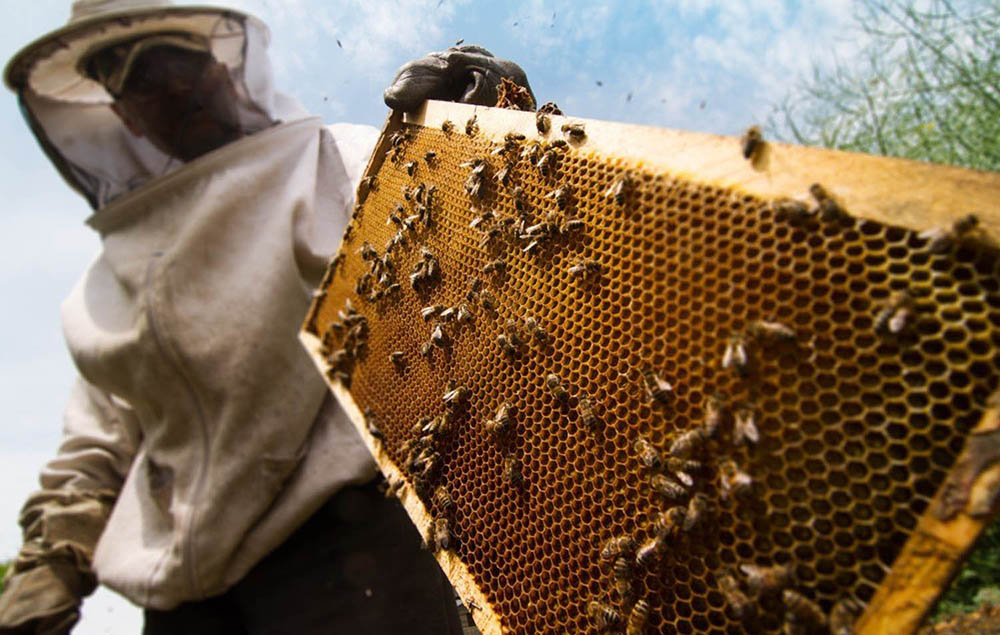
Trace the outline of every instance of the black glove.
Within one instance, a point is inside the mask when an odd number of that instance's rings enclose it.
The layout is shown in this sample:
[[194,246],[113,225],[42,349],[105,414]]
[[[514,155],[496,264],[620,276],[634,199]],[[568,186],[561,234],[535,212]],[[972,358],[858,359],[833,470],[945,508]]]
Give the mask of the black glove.
[[524,71],[513,62],[496,58],[489,51],[477,46],[456,46],[440,52],[434,52],[422,58],[404,64],[399,70],[391,86],[384,91],[384,101],[390,108],[409,112],[416,110],[426,99],[433,99],[487,106],[495,106],[498,100],[498,88],[501,78],[505,78],[526,89],[535,100]]

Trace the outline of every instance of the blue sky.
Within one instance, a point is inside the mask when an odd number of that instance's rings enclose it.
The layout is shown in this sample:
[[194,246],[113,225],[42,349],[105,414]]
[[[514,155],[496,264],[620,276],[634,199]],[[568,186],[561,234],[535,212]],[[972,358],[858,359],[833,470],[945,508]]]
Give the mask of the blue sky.
[[[523,65],[539,101],[556,101],[569,115],[735,135],[751,123],[764,121],[772,106],[812,65],[850,59],[864,43],[850,36],[852,4],[846,0],[809,4],[794,2],[686,0],[611,3],[525,0],[504,3],[445,0],[353,0],[342,2],[311,0],[242,0],[230,4],[260,16],[272,29],[272,57],[280,88],[299,97],[311,111],[329,120],[381,125],[387,114],[380,95],[400,64],[464,38]],[[12,94],[0,99],[0,132],[5,150],[0,156],[3,208],[0,218],[0,291],[6,308],[0,314],[0,460],[0,559],[14,556],[20,542],[16,513],[26,495],[36,487],[35,473],[57,446],[62,407],[75,372],[63,346],[58,317],[58,305],[99,247],[96,236],[82,224],[90,210],[59,179],[24,126]],[[16,4],[8,0],[0,28],[0,57],[4,60],[33,38],[64,23],[69,13],[69,0],[38,0]],[[105,594],[88,603],[78,633],[137,633],[139,615]]]

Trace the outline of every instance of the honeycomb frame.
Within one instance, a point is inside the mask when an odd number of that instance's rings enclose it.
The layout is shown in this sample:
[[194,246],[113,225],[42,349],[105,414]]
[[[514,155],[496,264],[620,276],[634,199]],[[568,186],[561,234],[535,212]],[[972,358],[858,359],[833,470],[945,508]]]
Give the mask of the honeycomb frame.
[[[653,570],[641,574],[641,595],[651,600],[650,630],[777,632],[788,610],[764,597],[762,615],[736,619],[719,579],[742,564],[791,566],[797,590],[828,613],[839,597],[852,597],[865,608],[853,627],[863,633],[914,631],[948,583],[984,525],[995,515],[997,410],[987,404],[1000,379],[1000,276],[992,236],[1000,235],[1000,180],[995,174],[767,142],[750,162],[733,138],[553,116],[548,134],[539,134],[534,114],[430,101],[413,117],[390,116],[367,169],[354,216],[302,329],[301,339],[356,426],[422,535],[430,535],[435,517],[449,516],[456,545],[435,554],[482,632],[596,632],[586,608],[592,599],[614,606],[613,575],[597,555],[606,539],[625,530],[641,542],[651,538],[655,514],[667,508],[650,489],[632,442],[643,435],[664,455],[677,436],[700,426],[711,389],[723,390],[728,404],[753,403],[762,439],[756,446],[735,448],[731,431],[698,458],[709,467],[696,487],[712,499],[711,532],[679,541]],[[363,301],[354,287],[368,266],[357,250],[369,240],[378,253],[393,230],[386,220],[396,204],[412,209],[400,190],[424,182],[438,187],[435,227],[416,232],[396,264],[402,298]],[[437,445],[446,462],[434,484],[446,483],[455,498],[455,512],[444,512],[407,466],[402,448],[417,417],[440,414],[448,378],[470,386],[471,396],[451,435]],[[522,183],[535,221],[547,214],[583,220],[582,238],[568,233],[526,256],[504,241],[504,246],[481,245],[468,223],[486,207],[514,216],[513,183]],[[418,354],[437,320],[423,321],[417,309],[439,303],[458,307],[472,275],[482,279],[499,304],[494,318],[477,304],[474,328],[450,330],[446,346],[431,348],[431,361]],[[749,381],[718,367],[728,336],[756,320],[786,321],[795,330],[794,343],[749,346],[761,358]],[[507,133],[523,134],[516,147],[563,138],[562,125],[582,122],[586,137],[559,152],[551,175],[512,159],[511,184],[494,182]],[[330,359],[336,336],[331,328],[348,297],[367,318],[372,339],[346,384],[336,379]],[[830,225],[812,217],[795,224],[776,218],[774,202],[787,196],[806,200],[812,183],[822,183],[849,216]],[[915,303],[916,322],[890,339],[873,333],[875,316],[894,292],[912,285],[931,293]],[[495,341],[511,318],[521,322],[530,311],[553,338],[549,346],[526,341],[511,357]],[[755,501],[721,500],[721,455],[735,457],[754,479]],[[930,253],[921,232],[948,225],[972,210],[980,221],[975,233],[950,244],[944,254]],[[418,260],[416,242],[426,245],[441,262],[441,279],[418,294],[405,279]],[[482,429],[501,403],[516,396],[513,438],[492,438]],[[641,370],[652,367],[673,385],[664,407],[643,396]],[[481,202],[463,190],[470,168],[458,163],[479,157],[489,164]],[[602,424],[600,438],[581,427],[578,401],[585,389]],[[545,390],[544,376],[556,368],[571,395],[563,404]],[[522,523],[538,547],[500,530],[497,518]],[[594,279],[567,273],[585,256],[603,267]],[[516,486],[502,476],[504,460],[520,459],[524,483]],[[581,313],[604,318],[595,338],[580,337]],[[480,270],[500,253],[510,269],[496,277]],[[630,174],[624,209],[615,203],[612,188]],[[372,437],[363,410],[376,412],[385,438]],[[552,192],[565,182],[574,187],[566,210]],[[597,343],[617,337],[619,359]],[[387,359],[393,349],[404,353],[402,366]],[[557,440],[542,438],[547,425],[554,425]],[[394,146],[405,129],[414,137]]]

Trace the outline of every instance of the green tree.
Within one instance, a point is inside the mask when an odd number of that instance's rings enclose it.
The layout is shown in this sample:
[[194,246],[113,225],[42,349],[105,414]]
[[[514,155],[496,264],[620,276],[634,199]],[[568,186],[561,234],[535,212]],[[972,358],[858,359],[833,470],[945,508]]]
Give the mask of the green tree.
[[862,0],[855,12],[856,36],[868,43],[851,62],[839,61],[826,70],[818,66],[778,107],[769,124],[777,136],[805,144],[991,170],[1000,170],[1000,2],[995,0],[955,4],[946,0]]

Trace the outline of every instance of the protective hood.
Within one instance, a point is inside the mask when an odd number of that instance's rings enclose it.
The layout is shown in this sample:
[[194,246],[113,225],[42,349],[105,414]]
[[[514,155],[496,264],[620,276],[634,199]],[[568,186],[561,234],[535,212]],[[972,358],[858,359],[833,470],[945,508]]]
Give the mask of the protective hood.
[[[43,65],[39,66],[19,89],[22,112],[43,149],[69,184],[84,196],[95,210],[118,197],[179,168],[184,162],[161,151],[146,139],[133,134],[111,108],[112,97],[94,82],[87,85],[87,90],[48,90]],[[272,125],[304,118],[308,114],[297,101],[275,91],[272,72],[266,49],[269,41],[268,27],[253,17],[232,13],[204,13],[198,19],[212,21],[202,28],[213,56],[227,68],[238,98],[239,121],[245,135],[253,134]],[[128,21],[111,21],[101,25],[103,40],[116,39],[115,29],[121,31],[121,39],[134,38],[136,33],[156,33],[156,25],[163,22],[163,15],[151,13],[132,18]]]

